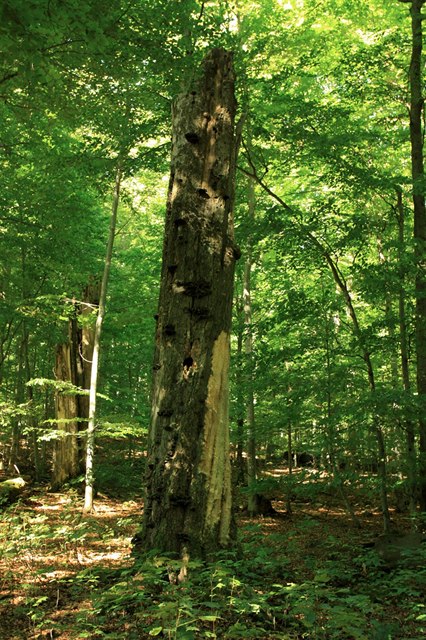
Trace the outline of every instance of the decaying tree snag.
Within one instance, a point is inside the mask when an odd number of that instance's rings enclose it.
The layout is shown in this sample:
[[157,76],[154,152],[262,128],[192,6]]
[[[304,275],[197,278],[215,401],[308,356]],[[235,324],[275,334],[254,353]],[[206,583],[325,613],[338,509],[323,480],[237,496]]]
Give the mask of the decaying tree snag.
[[[80,475],[84,470],[84,443],[82,435],[87,429],[89,410],[88,395],[83,395],[72,391],[68,392],[56,391],[55,410],[59,438],[55,440],[53,460],[52,480],[51,484],[52,488],[57,489],[67,481]],[[56,380],[71,383],[74,387],[89,390],[93,344],[93,324],[86,318],[98,304],[99,296],[99,282],[93,281],[86,287],[82,303],[75,303],[74,312],[68,323],[68,338],[66,342],[58,345],[56,350],[55,373]]]
[[[52,488],[57,489],[68,480],[77,476],[82,472],[82,443],[78,436],[79,431],[83,428],[81,424],[82,413],[80,403],[80,397],[73,392],[56,391],[55,408],[58,432],[58,437],[55,441],[53,461],[52,482]],[[69,321],[69,338],[67,342],[58,345],[56,351],[55,376],[58,381],[68,382],[77,387],[81,387],[83,382],[79,348],[81,333],[78,328],[76,314]]]
[[193,556],[203,556],[230,543],[233,535],[231,512],[231,478],[228,425],[228,383],[231,315],[235,259],[240,255],[234,242],[232,209],[233,205],[237,141],[234,130],[235,102],[232,54],[216,48],[205,58],[202,78],[196,86],[174,102],[171,171],[167,207],[156,341],[147,480],[147,492],[140,543],[145,548],[182,553],[185,548]]
[[205,520],[215,527],[219,524],[218,535],[218,540],[221,546],[227,546],[231,523],[231,490],[224,492],[223,488],[231,485],[231,470],[229,462],[228,398],[229,394],[229,356],[230,350],[229,333],[222,331],[213,345],[212,360],[212,367],[208,383],[207,397],[205,402],[204,437],[198,470],[210,480],[206,485]]

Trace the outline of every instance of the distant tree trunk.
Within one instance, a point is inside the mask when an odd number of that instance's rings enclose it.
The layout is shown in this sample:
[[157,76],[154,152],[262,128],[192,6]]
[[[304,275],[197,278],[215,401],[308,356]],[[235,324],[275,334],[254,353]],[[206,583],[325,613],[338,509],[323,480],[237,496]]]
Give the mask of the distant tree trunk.
[[327,469],[329,468],[334,469],[336,465],[336,438],[335,427],[333,417],[333,402],[332,394],[333,390],[332,373],[332,334],[330,327],[332,319],[325,307],[324,318],[324,340],[325,362],[325,374],[326,378],[325,391],[326,398],[325,403],[326,405],[324,418],[325,428],[324,439],[325,445],[321,457]]
[[[87,395],[69,392],[57,391],[55,401],[55,406],[58,434],[54,447],[52,477],[51,487],[57,489],[69,480],[76,477],[84,472],[84,448],[83,435],[87,428],[89,413],[89,399]],[[90,386],[91,363],[93,348],[93,327],[87,320],[87,314],[98,304],[99,292],[99,284],[92,283],[86,287],[83,297],[83,302],[74,304],[74,313],[69,320],[67,341],[58,345],[56,352],[55,371],[55,376],[58,381],[68,382],[77,387],[88,391]],[[79,320],[86,317],[83,323]]]
[[144,548],[203,557],[213,551],[231,544],[234,535],[231,514],[231,473],[229,452],[228,387],[230,336],[234,267],[238,252],[233,239],[233,205],[236,156],[234,78],[231,53],[216,48],[205,58],[203,76],[197,85],[176,100],[173,110],[173,135],[171,169],[166,218],[156,342],[146,497],[140,542]]
[[424,113],[424,98],[422,94],[422,44],[423,40],[422,25],[423,18],[421,10],[426,0],[411,0],[412,50],[409,74],[410,86],[410,125],[411,159],[413,189],[414,229],[416,274],[415,284],[416,298],[416,321],[417,389],[420,403],[419,422],[419,473],[420,507],[422,511],[426,511],[426,419],[425,415],[426,403],[426,280],[425,261],[426,239],[426,213],[424,189],[423,125]]
[[[411,398],[412,394],[409,365],[409,356],[406,314],[405,275],[404,258],[405,236],[405,216],[401,190],[397,189],[397,205],[396,210],[398,225],[398,251],[399,273],[398,313],[399,321],[399,335],[400,351],[401,369],[403,388],[409,402],[411,402]],[[411,515],[415,513],[417,504],[417,466],[415,436],[415,426],[411,418],[407,418],[403,424],[406,436],[407,477],[409,488],[409,506]]]
[[243,389],[243,373],[242,369],[243,363],[243,323],[242,319],[243,311],[243,302],[242,297],[239,293],[235,298],[236,314],[238,321],[238,327],[236,331],[237,344],[236,363],[235,367],[236,371],[235,383],[236,399],[236,458],[234,462],[234,484],[238,486],[246,484],[246,467],[244,453],[246,449],[245,424],[244,398]]
[[351,517],[354,524],[359,527],[359,522],[356,517],[354,510],[348,498],[346,489],[339,466],[336,454],[336,444],[335,446],[336,436],[333,416],[332,393],[333,389],[331,372],[332,372],[332,356],[330,324],[330,318],[326,311],[325,316],[325,344],[326,378],[326,408],[325,417],[326,466],[331,469],[333,475],[334,483],[347,511]]
[[[82,302],[80,306],[81,322],[81,332],[79,352],[80,357],[79,361],[81,369],[83,382],[82,386],[85,390],[90,391],[92,365],[95,336],[95,323],[94,319],[97,315],[99,307],[100,291],[101,283],[98,278],[92,277],[85,289]],[[89,395],[83,395],[79,397],[80,414],[83,419],[81,429],[86,430],[88,426],[89,416]],[[81,467],[85,469],[85,451],[82,443],[81,450]]]
[[[244,346],[247,394],[246,401],[247,443],[247,452],[248,456],[247,465],[247,483],[250,488],[257,480],[257,463],[256,459],[257,447],[255,425],[255,409],[253,385],[254,380],[253,365],[253,337],[251,291],[252,247],[251,237],[249,235],[244,267],[243,298],[245,333]],[[255,209],[255,201],[254,180],[249,177],[248,186],[248,220],[251,228],[254,223]],[[258,514],[258,494],[253,491],[248,492],[248,511],[250,516],[254,516]]]
[[[57,423],[58,435],[54,445],[52,479],[51,483],[52,489],[57,489],[70,479],[76,477],[81,471],[79,462],[78,423],[79,412],[77,395],[60,391],[56,391],[55,411]],[[77,386],[79,381],[75,380],[72,362],[75,356],[73,342],[59,344],[56,351],[55,376],[57,380],[69,382]]]
[[[393,291],[385,284],[383,293],[384,297],[384,317],[389,338],[390,347],[389,352],[390,376],[390,381],[391,385],[395,390],[399,384],[399,368],[398,353],[396,348],[396,339],[394,323],[394,312],[393,305],[394,299]],[[382,268],[385,269],[388,262],[388,259],[385,253],[381,236],[377,236],[377,243],[378,261]]]
[[108,239],[104,268],[100,289],[99,304],[93,338],[93,346],[92,355],[89,398],[89,413],[86,442],[86,463],[84,513],[90,513],[93,509],[94,485],[94,456],[96,421],[97,389],[99,366],[100,342],[102,326],[105,315],[106,298],[113,251],[122,177],[122,169],[120,159],[117,165]]
[[[346,307],[352,323],[353,332],[361,351],[366,366],[370,391],[375,395],[371,397],[375,400],[376,387],[374,371],[369,351],[366,347],[348,286],[338,266],[329,250],[306,228],[300,227],[306,237],[320,253],[330,268],[335,282],[344,297]],[[386,454],[385,443],[380,417],[377,411],[373,412],[371,426],[371,432],[376,441],[378,457],[378,467],[380,482],[380,497],[383,516],[384,532],[390,532],[390,517],[388,505],[387,488]],[[284,200],[270,189],[257,174],[255,166],[248,152],[248,160],[253,172],[247,174],[254,178],[271,197],[281,204],[286,211],[293,215],[293,210]],[[294,223],[298,224],[294,218]]]
[[[10,450],[7,460],[6,468],[10,474],[16,472],[16,468],[20,455],[21,431],[21,419],[16,416],[12,418],[12,436]],[[17,371],[15,395],[15,401],[18,406],[25,402],[25,378],[24,356],[23,339],[19,343],[16,356],[17,364]]]
[[[352,322],[354,336],[357,340],[359,346],[366,366],[369,386],[374,402],[376,395],[376,385],[372,361],[364,340],[353,303],[351,294],[346,282],[330,254],[323,249],[323,254],[329,265],[335,281],[341,292],[344,298],[347,309]],[[384,532],[389,533],[391,526],[388,504],[387,487],[387,475],[386,452],[385,441],[380,417],[376,409],[373,409],[371,427],[371,431],[375,438],[377,447],[378,461],[378,471],[380,482],[380,498],[382,511]]]
[[[32,454],[35,480],[40,480],[42,473],[42,468],[40,462],[38,435],[38,427],[35,412],[33,387],[27,384],[26,387],[27,396],[29,407],[29,420],[31,431]],[[23,353],[23,358],[25,370],[25,378],[27,383],[33,378],[32,373],[29,350],[29,330],[26,322],[24,320],[23,325],[23,339],[22,343]]]
[[[288,465],[288,482],[287,486],[286,507],[286,511],[288,515],[292,515],[292,505],[293,483],[293,453],[292,430],[292,424],[291,419],[289,414],[287,425],[287,443]],[[291,390],[290,386],[288,392],[287,405],[289,406],[291,402],[290,398]]]

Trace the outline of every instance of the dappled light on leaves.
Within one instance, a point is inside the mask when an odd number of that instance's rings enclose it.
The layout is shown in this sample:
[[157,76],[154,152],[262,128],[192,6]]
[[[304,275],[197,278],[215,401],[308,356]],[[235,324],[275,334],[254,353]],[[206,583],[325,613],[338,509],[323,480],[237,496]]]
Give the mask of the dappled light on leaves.
[[[415,640],[426,634],[425,517],[425,324],[424,36],[424,0],[241,0],[237,2],[142,0],[33,1],[5,0],[1,7],[0,74],[0,640],[77,640],[83,638],[195,640],[214,638],[269,640]],[[97,439],[93,469],[94,510],[82,515],[87,434],[87,375],[92,363],[91,340],[100,303],[97,287],[104,269],[109,217],[118,167],[122,181],[100,352],[96,419],[90,426]],[[192,108],[201,95],[195,81],[201,61],[211,52],[232,52],[237,106],[211,105],[227,83],[221,75],[195,115],[176,98],[185,92]],[[144,496],[153,469],[160,470],[144,504],[156,503],[181,553],[165,555],[141,529]],[[193,544],[203,548],[198,508],[217,524],[223,502],[221,548],[196,560],[176,514],[192,521]],[[172,115],[184,117],[174,143],[189,155],[170,172]],[[211,350],[200,342],[225,301],[234,318],[211,331]],[[179,247],[161,269],[161,257],[171,212],[170,232]],[[236,128],[227,154],[218,132],[229,125],[234,107]],[[166,294],[180,304],[178,318],[158,300],[161,279]],[[215,291],[222,268],[236,262],[234,281]],[[174,492],[164,491],[164,473],[173,470]],[[195,396],[199,382],[208,390],[206,408]],[[148,456],[149,435],[165,445]],[[228,465],[226,425],[229,408],[231,469]],[[156,342],[164,344],[161,356],[152,361]],[[235,163],[235,190],[227,179]],[[159,516],[149,521],[148,533],[159,524]],[[193,162],[199,162],[199,179],[194,179]],[[224,389],[230,403],[217,400]],[[163,383],[152,392],[154,376]],[[207,363],[214,363],[210,382]]]

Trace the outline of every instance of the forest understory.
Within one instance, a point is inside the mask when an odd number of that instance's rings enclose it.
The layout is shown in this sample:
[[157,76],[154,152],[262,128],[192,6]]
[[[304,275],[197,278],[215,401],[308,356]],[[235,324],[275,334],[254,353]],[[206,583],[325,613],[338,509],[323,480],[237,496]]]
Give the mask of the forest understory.
[[[347,486],[347,494],[358,522],[357,527],[332,488],[327,474],[305,469],[296,471],[291,517],[286,514],[286,495],[271,501],[277,513],[272,517],[248,518],[240,508],[238,513],[239,551],[220,554],[207,564],[189,562],[189,579],[180,585],[174,581],[181,562],[152,553],[141,560],[133,561],[131,541],[138,528],[143,501],[130,486],[123,492],[108,484],[99,491],[92,516],[82,516],[83,497],[75,486],[54,494],[43,485],[31,486],[21,499],[3,510],[0,528],[0,598],[1,640],[33,640],[45,638],[72,640],[79,638],[142,639],[154,637],[186,640],[199,638],[314,639],[405,640],[423,638],[426,628],[426,582],[425,551],[419,548],[414,556],[408,545],[398,557],[381,553],[382,517],[374,502],[374,476],[366,474],[354,486]],[[394,530],[410,538],[410,518],[392,509]],[[285,476],[288,468],[270,468],[262,474],[265,482]],[[116,468],[115,481],[125,469]]]
[[[125,0],[4,0],[1,6],[0,75],[0,640],[150,639],[413,640],[426,637],[426,349],[425,0]],[[191,541],[187,580],[178,580],[183,562],[157,550],[182,550]],[[233,535],[232,498],[238,539],[233,549],[219,552]],[[134,536],[143,538],[147,554],[131,549]],[[243,463],[233,476],[229,453]]]

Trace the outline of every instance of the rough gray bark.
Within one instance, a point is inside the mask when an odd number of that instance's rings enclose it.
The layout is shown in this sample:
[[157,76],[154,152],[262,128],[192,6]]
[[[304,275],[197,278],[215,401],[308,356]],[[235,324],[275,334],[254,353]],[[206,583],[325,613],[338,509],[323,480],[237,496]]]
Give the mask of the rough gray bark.
[[202,556],[231,543],[233,532],[231,512],[231,478],[228,425],[228,380],[234,265],[239,253],[233,238],[233,209],[236,152],[234,78],[232,53],[216,48],[204,60],[202,76],[198,84],[176,100],[173,109],[173,132],[171,170],[167,207],[156,340],[146,499],[140,541],[144,548]]

